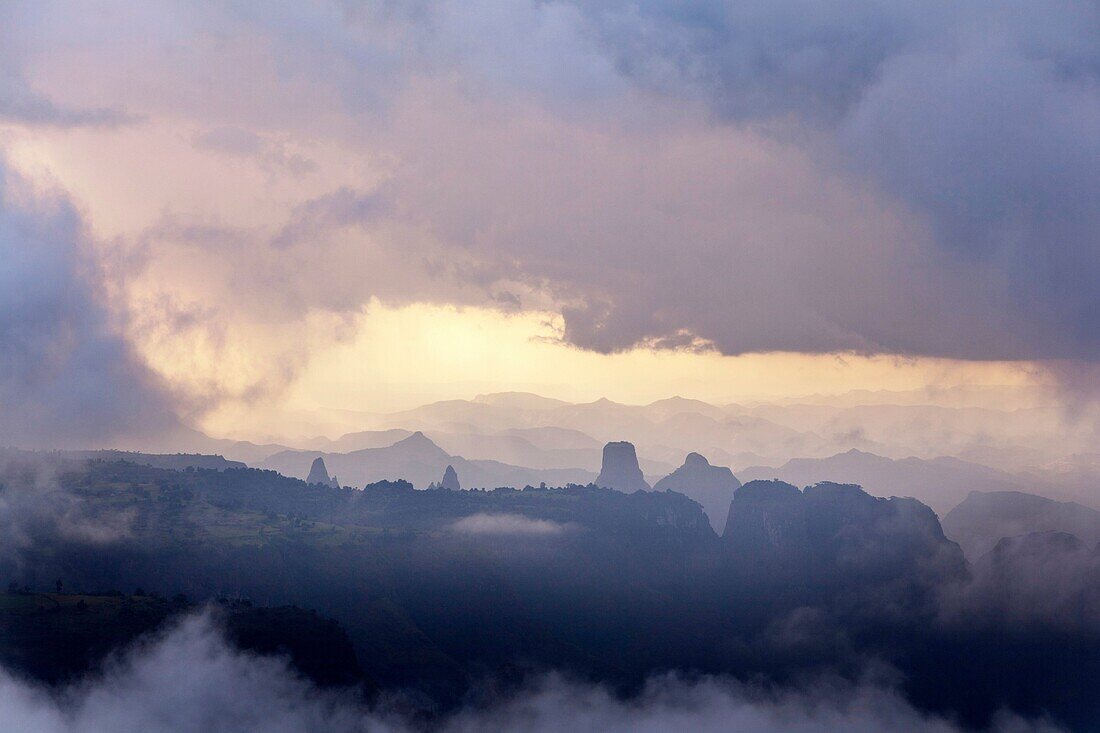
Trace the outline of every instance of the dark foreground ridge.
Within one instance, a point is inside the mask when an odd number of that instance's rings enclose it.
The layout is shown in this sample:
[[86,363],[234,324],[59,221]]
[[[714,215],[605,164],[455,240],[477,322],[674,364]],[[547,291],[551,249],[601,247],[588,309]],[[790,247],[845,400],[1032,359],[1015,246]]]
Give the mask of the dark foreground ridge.
[[[1094,693],[1100,681],[1100,606],[1084,590],[1049,608],[1016,609],[999,589],[1002,576],[1022,585],[1029,570],[1069,556],[1087,565],[1096,554],[1067,541],[1022,541],[985,563],[968,564],[929,508],[911,499],[878,499],[851,485],[819,484],[803,490],[784,482],[753,481],[736,490],[723,536],[715,535],[700,505],[677,492],[623,492],[593,486],[421,491],[398,479],[356,489],[327,487],[252,469],[170,471],[113,460],[58,466],[53,490],[28,494],[38,473],[9,469],[0,498],[34,497],[36,521],[20,529],[34,552],[11,547],[0,558],[0,573],[38,598],[60,578],[67,594],[139,586],[166,599],[182,593],[199,603],[224,597],[249,599],[258,606],[309,609],[340,624],[333,631],[309,626],[291,636],[332,640],[333,681],[350,677],[365,694],[398,692],[430,715],[463,703],[475,689],[503,689],[549,669],[609,684],[626,695],[657,673],[719,674],[781,686],[821,674],[859,680],[870,662],[895,672],[903,694],[917,707],[981,727],[1003,708],[1077,727],[1100,718],[1100,703]],[[131,637],[135,624],[118,611],[93,635],[112,644]],[[230,637],[252,649],[280,649],[241,630]],[[279,627],[273,611],[253,610],[255,630]],[[51,681],[59,675],[24,665],[27,672]],[[350,642],[351,657],[334,641],[343,633]],[[86,626],[73,610],[57,616]],[[131,611],[148,602],[131,600]]]
[[109,654],[125,648],[162,629],[184,613],[208,612],[238,648],[261,654],[277,654],[286,658],[296,671],[322,687],[343,686],[365,680],[348,637],[336,622],[319,616],[314,612],[291,606],[271,608],[253,606],[252,602],[221,600],[199,606],[181,595],[170,599],[140,591],[129,595],[116,592],[90,594],[48,593],[11,589],[0,595],[0,661],[8,670],[50,683],[70,682],[101,666]]

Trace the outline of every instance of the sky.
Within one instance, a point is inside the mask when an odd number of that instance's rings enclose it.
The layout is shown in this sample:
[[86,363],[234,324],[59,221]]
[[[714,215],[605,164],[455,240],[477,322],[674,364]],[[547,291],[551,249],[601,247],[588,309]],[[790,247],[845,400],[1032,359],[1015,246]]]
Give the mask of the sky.
[[299,2],[13,2],[0,11],[0,444],[37,445],[118,440],[185,422],[222,435],[291,431],[295,413],[317,409],[390,410],[433,399],[520,388],[568,399],[651,400],[675,394],[718,401],[855,389],[902,389],[931,384],[1020,384],[1054,379],[1091,389],[1100,352],[1100,112],[1100,7],[1089,1],[956,3],[651,0]]

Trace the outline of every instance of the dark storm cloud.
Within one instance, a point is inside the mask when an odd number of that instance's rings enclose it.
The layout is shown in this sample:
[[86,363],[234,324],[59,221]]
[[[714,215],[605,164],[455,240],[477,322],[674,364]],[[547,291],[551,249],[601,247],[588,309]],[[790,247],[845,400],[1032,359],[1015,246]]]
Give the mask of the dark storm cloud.
[[[1100,300],[1094,283],[1100,273],[1100,134],[1100,51],[1094,41],[1100,14],[1094,2],[1026,3],[1004,0],[980,4],[867,2],[832,5],[792,0],[738,3],[657,1],[525,3],[506,9],[494,3],[394,3],[381,13],[349,5],[348,28],[387,27],[410,41],[402,58],[421,75],[460,74],[493,135],[463,128],[463,115],[441,94],[421,113],[441,116],[438,129],[414,122],[415,142],[403,148],[393,175],[395,210],[425,223],[459,257],[474,254],[489,268],[505,263],[557,296],[568,342],[599,351],[709,343],[723,352],[840,350],[969,358],[1093,359],[1100,354]],[[518,122],[534,132],[526,138],[507,127],[515,99],[538,103],[539,117]],[[701,128],[734,143],[692,151]],[[674,117],[664,103],[703,104],[710,111]],[[745,148],[771,146],[769,162],[755,167]],[[384,107],[404,130],[399,102]]]
[[755,119],[793,113],[815,122],[830,123],[841,119],[873,80],[880,65],[921,31],[922,17],[934,17],[945,4],[934,2],[915,7],[904,3],[863,1],[840,5],[789,0],[773,2],[744,2],[660,0],[602,3],[581,1],[576,3],[593,21],[596,32],[624,75],[648,87],[672,94],[697,94],[706,96],[725,117]]
[[1020,317],[1035,350],[1044,356],[1097,358],[1100,349],[1100,216],[1095,203],[1100,197],[1100,92],[1095,75],[1067,70],[1073,63],[1043,49],[1030,58],[1021,38],[995,39],[977,47],[922,53],[894,61],[852,115],[843,133],[854,156],[893,192],[930,216],[939,244],[960,261],[984,268],[987,280],[1001,279],[1009,293],[1007,306]]
[[[947,309],[975,315],[985,309],[1010,316],[989,324],[985,337],[948,322],[938,335],[892,318],[889,307],[878,322],[859,322],[839,308],[802,307],[790,315],[805,321],[817,315],[851,329],[853,338],[829,339],[827,345],[796,337],[771,346],[800,350],[866,345],[870,350],[969,357],[1095,358],[1100,352],[1100,211],[1100,111],[1100,9],[1091,2],[1047,3],[994,2],[974,4],[871,2],[837,5],[792,1],[769,3],[669,2],[579,3],[624,75],[665,94],[702,97],[722,116],[741,124],[795,119],[802,128],[822,132],[846,159],[841,165],[851,174],[864,176],[903,206],[925,219],[935,242],[928,273],[915,268],[907,276],[927,280],[913,305],[925,319],[939,316],[931,302],[947,297]],[[770,346],[741,339],[738,330],[707,323],[701,309],[675,319],[730,352]],[[601,345],[590,323],[615,330],[615,312],[604,318],[575,318],[575,334]],[[955,270],[968,276],[933,295],[938,279],[951,280]],[[855,289],[837,296],[851,303],[866,299],[868,292]],[[906,250],[927,246],[918,240],[902,243]],[[836,257],[851,262],[854,256],[838,250]],[[826,289],[835,284],[824,278],[816,287]]]
[[173,425],[168,399],[122,337],[101,298],[81,216],[63,196],[38,196],[0,161],[0,433],[0,445],[49,446],[103,444],[122,436],[133,436]]

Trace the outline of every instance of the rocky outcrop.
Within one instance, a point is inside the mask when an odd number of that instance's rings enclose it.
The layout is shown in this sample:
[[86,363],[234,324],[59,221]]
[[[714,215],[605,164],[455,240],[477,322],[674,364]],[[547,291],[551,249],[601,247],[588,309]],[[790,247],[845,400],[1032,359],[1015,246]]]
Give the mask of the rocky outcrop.
[[338,488],[339,484],[335,476],[330,477],[327,470],[323,457],[318,456],[313,462],[305,483],[312,484],[318,484]]
[[688,454],[683,465],[655,484],[654,489],[658,491],[674,491],[685,495],[699,503],[703,508],[714,531],[719,535],[723,533],[734,492],[742,485],[728,467],[714,466],[701,454],[693,452]]
[[462,488],[455,470],[452,465],[447,465],[440,483],[439,488],[452,491],[458,491]]
[[736,490],[728,511],[728,519],[723,531],[723,540],[740,554],[754,555],[774,552],[804,543],[806,537],[805,514],[805,497],[797,487],[779,480],[749,482]]
[[820,483],[801,490],[787,482],[773,481],[751,481],[735,491],[722,541],[739,557],[754,561],[777,561],[826,581],[834,571],[850,579],[874,577],[881,579],[915,573],[925,573],[931,578],[955,577],[965,573],[965,563],[960,547],[946,538],[935,514],[928,506],[909,498],[876,498],[852,484]]
[[596,481],[596,485],[617,490],[626,493],[650,489],[640,469],[634,445],[630,442],[622,441],[608,443],[604,446],[601,471]]

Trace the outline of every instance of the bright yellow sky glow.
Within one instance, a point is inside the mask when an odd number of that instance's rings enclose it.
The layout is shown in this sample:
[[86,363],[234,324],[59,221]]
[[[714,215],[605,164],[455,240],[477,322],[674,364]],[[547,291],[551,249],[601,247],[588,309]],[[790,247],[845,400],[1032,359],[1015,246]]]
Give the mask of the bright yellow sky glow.
[[441,399],[472,398],[478,393],[515,390],[580,402],[606,397],[619,402],[641,404],[675,395],[721,403],[817,393],[834,394],[856,389],[907,390],[933,385],[950,386],[962,384],[1009,385],[1030,383],[1030,372],[1019,364],[959,362],[927,359],[915,360],[849,355],[762,354],[728,357],[712,353],[656,352],[641,349],[607,356],[555,343],[551,314],[503,315],[489,310],[418,305],[397,309],[374,306],[358,320],[355,338],[318,351],[273,411],[262,406],[229,405],[208,417],[203,425],[212,432],[228,434],[312,434],[356,429],[355,414],[337,415],[336,411],[389,412]]

